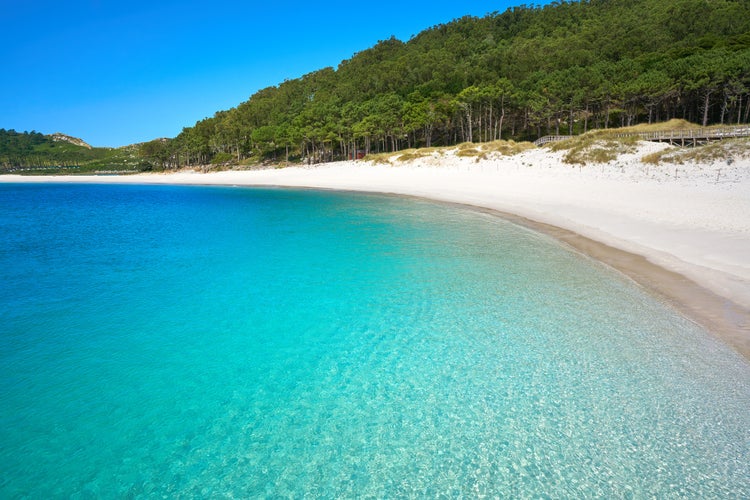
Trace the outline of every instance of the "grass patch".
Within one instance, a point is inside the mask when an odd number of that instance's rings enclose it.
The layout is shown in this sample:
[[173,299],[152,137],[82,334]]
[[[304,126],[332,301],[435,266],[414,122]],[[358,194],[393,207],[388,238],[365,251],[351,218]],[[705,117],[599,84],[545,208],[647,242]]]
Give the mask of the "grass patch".
[[498,153],[507,156],[511,156],[536,147],[533,143],[527,142],[522,142],[518,143],[514,141],[497,140],[492,142],[482,143],[462,143],[457,146],[456,156],[461,157],[475,157],[479,159],[486,159],[489,153]]
[[502,155],[511,156],[536,147],[532,142],[520,142],[499,140],[485,143],[475,143],[465,142],[454,146],[415,148],[397,152],[373,153],[365,156],[363,160],[378,164],[393,164],[394,162],[405,163],[436,155],[442,155],[453,150],[456,157],[475,158],[477,161],[487,159],[489,153],[498,153]]
[[436,152],[442,154],[441,148],[429,147],[431,148],[424,148],[410,149],[402,151],[400,155],[396,159],[396,161],[403,162],[407,162],[431,156]]
[[665,150],[657,152],[646,155],[641,158],[641,162],[647,164],[653,165],[657,165],[663,161],[666,161],[665,156],[671,151]]
[[[633,153],[639,139],[635,134],[646,133],[694,130],[703,128],[699,125],[680,119],[673,119],[666,122],[611,129],[596,130],[562,141],[546,145],[551,151],[567,151],[562,160],[569,164],[605,163],[615,160],[620,154]],[[657,164],[661,162],[682,163],[687,161],[704,162],[711,162],[732,157],[741,157],[750,144],[746,139],[736,141],[722,141],[723,146],[715,143],[700,147],[677,151],[665,150],[644,156],[641,161],[648,164]],[[708,129],[725,128],[722,124],[706,127]],[[623,138],[623,134],[634,134]],[[730,143],[736,145],[730,147]]]
[[414,148],[395,152],[373,153],[366,155],[362,160],[378,164],[393,164],[393,162],[398,162],[403,163],[412,161],[431,156],[435,153],[442,155],[447,148],[429,147],[423,148]]
[[407,150],[397,157],[395,161],[402,162],[408,162],[423,158],[428,155],[423,153],[418,150]]
[[671,119],[670,121],[648,124],[640,124],[635,126],[604,130],[604,132],[610,131],[613,133],[641,133],[688,130],[702,128],[701,126],[682,119]]
[[641,160],[643,163],[655,165],[662,163],[679,164],[683,164],[687,162],[706,163],[713,163],[719,161],[723,161],[732,162],[739,159],[750,158],[750,139],[745,138],[711,142],[705,145],[691,148],[667,149],[644,156]]
[[391,157],[395,154],[391,152],[385,153],[378,153],[374,154],[372,153],[365,156],[362,160],[371,162],[375,164],[391,164]]
[[486,157],[486,156],[479,148],[475,147],[465,147],[457,149],[456,156],[461,157],[474,157],[482,159]]
[[481,144],[482,151],[490,153],[499,153],[505,156],[512,156],[536,147],[532,142],[522,142],[518,143],[512,140],[507,141],[503,140],[498,140]]
[[635,152],[638,137],[615,137],[616,132],[612,130],[607,131],[597,130],[562,141],[548,144],[549,149],[553,151],[567,151],[563,158],[564,163],[583,165],[590,163],[607,163],[616,159],[620,155]]

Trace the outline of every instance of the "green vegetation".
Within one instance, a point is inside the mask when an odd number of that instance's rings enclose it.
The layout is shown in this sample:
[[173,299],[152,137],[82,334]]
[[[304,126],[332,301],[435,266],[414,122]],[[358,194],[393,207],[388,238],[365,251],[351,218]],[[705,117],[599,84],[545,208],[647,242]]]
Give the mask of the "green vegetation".
[[535,147],[533,143],[527,142],[518,143],[514,141],[497,140],[485,143],[462,143],[456,146],[420,148],[409,149],[396,152],[384,152],[367,155],[364,159],[377,164],[405,163],[437,155],[442,156],[449,152],[454,152],[457,157],[470,157],[480,159],[485,159],[494,154],[509,156],[517,154]]
[[[377,164],[390,164],[392,159],[394,155],[392,152],[386,152],[382,153],[371,153],[364,157],[364,160],[370,162]],[[404,155],[404,161],[409,161],[409,153],[407,152],[395,159],[399,159]]]
[[553,3],[544,7],[521,6],[480,18],[466,17],[425,30],[405,43],[391,37],[332,68],[327,68],[258,92],[247,101],[187,128],[169,144],[176,165],[206,164],[215,154],[226,153],[237,159],[318,162],[406,149],[494,141],[500,139],[530,140],[546,134],[580,134],[589,130],[636,125],[680,118],[704,125],[746,123],[750,117],[750,2],[729,0],[590,0]]
[[475,144],[466,142],[459,144],[456,149],[456,156],[461,157],[481,157],[483,156],[479,149]]
[[[628,135],[642,133],[687,131],[700,129],[700,126],[681,119],[673,119],[666,122],[603,130],[596,130],[561,141],[547,144],[547,148],[553,151],[566,151],[562,161],[570,164],[585,165],[589,163],[605,163],[617,159],[620,154],[634,153],[638,139],[637,135]],[[675,149],[671,148],[644,156],[641,161],[651,164],[668,163],[682,164],[689,161],[700,162],[713,162],[719,160],[731,160],[750,157],[750,139],[743,138],[731,140],[716,141],[696,147]],[[707,129],[721,128],[720,124]]]
[[750,139],[745,138],[713,142],[700,147],[683,149],[682,148],[676,149],[672,148],[653,153],[643,157],[641,161],[645,163],[657,165],[661,163],[682,164],[689,162],[709,163],[719,161],[724,161],[731,163],[739,159],[750,158]]
[[507,141],[501,140],[491,142],[482,144],[481,149],[486,152],[495,152],[505,156],[512,156],[535,147],[533,143],[527,142],[516,142],[512,140]]
[[0,129],[0,173],[46,174],[57,173],[136,172],[144,167],[137,146],[130,146],[122,148],[93,148],[87,145],[80,145],[72,142],[84,144],[82,141],[62,135],[47,136],[36,132],[19,133],[13,130]]
[[[748,123],[750,119],[750,2],[743,0],[584,0],[556,1],[544,7],[520,6],[480,18],[465,17],[427,29],[405,42],[390,37],[340,63],[259,91],[245,102],[187,127],[174,139],[152,141],[139,146],[136,169],[165,169],[211,165],[286,164],[290,162],[319,162],[363,157],[378,159],[378,154],[402,151],[405,159],[421,148],[473,143],[457,153],[470,156],[488,153],[476,145],[506,139],[526,141],[550,134],[582,135],[593,129],[639,126],[679,119],[703,125]],[[629,147],[628,141],[587,135],[583,142],[558,145],[568,149],[567,162],[603,161]],[[84,158],[94,153],[77,150],[82,156],[67,160],[84,169]],[[0,163],[13,164],[17,156],[0,152]],[[36,149],[35,144],[21,163],[28,164]],[[115,159],[96,158],[104,164],[116,165]]]
[[442,148],[429,147],[431,148],[426,148],[410,149],[402,151],[401,154],[396,157],[396,160],[400,162],[408,162],[431,156],[435,153],[442,154],[444,149]]
[[678,119],[674,118],[668,121],[648,124],[641,124],[617,129],[617,133],[639,133],[662,132],[690,130],[700,128],[700,126],[683,119]]
[[548,147],[553,151],[567,151],[563,158],[564,163],[583,165],[590,163],[604,163],[615,160],[621,154],[634,152],[638,140],[636,136],[617,137],[617,134],[627,131],[633,132],[632,128],[623,128],[625,129],[601,130],[591,131],[585,134],[573,137],[563,141],[549,144]]

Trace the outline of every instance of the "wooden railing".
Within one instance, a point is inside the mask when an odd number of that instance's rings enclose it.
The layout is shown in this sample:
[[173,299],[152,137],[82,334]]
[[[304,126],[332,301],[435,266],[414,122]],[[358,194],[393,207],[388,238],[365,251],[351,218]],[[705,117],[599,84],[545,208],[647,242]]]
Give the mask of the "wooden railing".
[[545,136],[538,139],[533,143],[537,146],[541,146],[548,143],[553,142],[557,142],[568,139],[572,138],[574,136],[566,135],[548,135],[550,136]]
[[738,126],[734,127],[702,128],[653,132],[629,133],[617,134],[617,137],[629,137],[636,136],[643,140],[664,142],[665,141],[677,141],[685,139],[696,140],[713,140],[731,138],[747,137],[750,136],[750,127],[746,126]]
[[[648,141],[677,143],[694,145],[701,142],[733,138],[750,137],[750,126],[746,125],[741,126],[701,128],[650,132],[630,132],[614,133],[613,136],[621,138],[626,137],[637,137],[642,140]],[[542,137],[533,143],[538,146],[553,142],[557,142],[571,138],[573,136],[555,135],[551,135]]]

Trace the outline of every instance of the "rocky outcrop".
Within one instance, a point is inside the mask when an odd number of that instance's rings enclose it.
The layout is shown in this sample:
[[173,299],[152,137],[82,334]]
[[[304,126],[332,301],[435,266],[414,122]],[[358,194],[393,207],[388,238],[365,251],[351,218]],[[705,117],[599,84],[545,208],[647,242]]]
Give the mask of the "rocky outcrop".
[[50,136],[54,142],[68,142],[75,145],[84,147],[88,149],[93,149],[90,145],[81,139],[69,136],[65,134],[59,133],[55,133]]

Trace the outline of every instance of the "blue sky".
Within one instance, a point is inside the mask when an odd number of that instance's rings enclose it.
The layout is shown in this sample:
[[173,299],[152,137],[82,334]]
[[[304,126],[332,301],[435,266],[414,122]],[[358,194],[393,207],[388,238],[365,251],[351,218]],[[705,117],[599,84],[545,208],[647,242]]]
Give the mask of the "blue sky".
[[234,107],[260,89],[338,63],[392,35],[405,41],[424,29],[466,15],[479,16],[523,3],[515,0],[479,1],[405,1],[383,0],[375,2],[301,2],[294,0],[247,2],[227,0],[199,1],[148,1],[74,0],[70,1],[0,0],[0,128],[48,133],[61,132],[81,138],[95,146],[120,146],[161,137],[175,137],[183,128],[220,110]]

